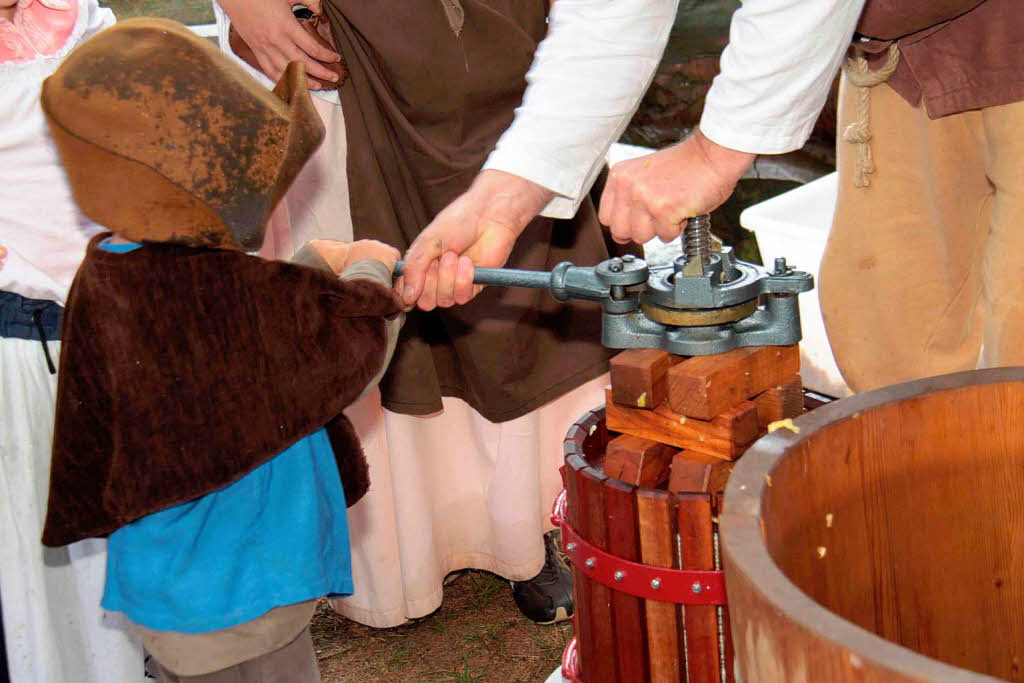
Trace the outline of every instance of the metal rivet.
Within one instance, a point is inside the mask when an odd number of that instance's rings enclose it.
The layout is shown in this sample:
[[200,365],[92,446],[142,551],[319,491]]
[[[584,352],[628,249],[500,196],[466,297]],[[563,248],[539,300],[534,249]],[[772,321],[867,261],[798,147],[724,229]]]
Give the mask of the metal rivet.
[[619,582],[623,581],[623,580],[625,576],[625,572],[621,570],[615,571],[613,577],[615,581]]
[[631,254],[626,254],[621,257],[621,260],[625,263],[633,263],[635,260],[635,256]]
[[571,553],[575,551],[576,547],[576,543],[571,542],[566,545],[566,548],[567,552]]
[[691,589],[694,594],[698,594],[702,592],[702,587],[700,583],[696,582],[692,584]]
[[587,568],[593,568],[596,564],[596,559],[593,557],[591,557],[586,559],[585,564]]
[[651,580],[650,584],[652,589],[656,590],[660,589],[661,584],[660,579],[656,578],[652,580]]

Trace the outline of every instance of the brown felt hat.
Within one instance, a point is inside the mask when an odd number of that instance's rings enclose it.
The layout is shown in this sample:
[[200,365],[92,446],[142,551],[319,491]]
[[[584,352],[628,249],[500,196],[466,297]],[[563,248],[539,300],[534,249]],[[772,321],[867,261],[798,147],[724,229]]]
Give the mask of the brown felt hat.
[[126,20],[98,34],[78,48],[43,85],[42,104],[78,204],[86,216],[133,241],[169,242],[252,251],[261,246],[268,217],[301,168],[323,139],[324,128],[309,96],[304,65],[292,62],[273,91],[269,92],[211,44],[179,23],[158,19]]

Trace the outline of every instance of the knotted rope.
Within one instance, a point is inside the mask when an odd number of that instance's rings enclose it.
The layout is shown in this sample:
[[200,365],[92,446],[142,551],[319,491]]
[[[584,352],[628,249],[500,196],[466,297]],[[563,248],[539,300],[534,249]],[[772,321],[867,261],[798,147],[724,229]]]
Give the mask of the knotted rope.
[[867,187],[870,183],[868,176],[876,170],[870,143],[872,136],[870,129],[870,89],[879,84],[886,82],[898,66],[900,55],[896,42],[889,46],[886,62],[881,69],[874,71],[869,70],[867,59],[862,51],[857,50],[854,57],[846,60],[843,66],[843,70],[851,85],[857,88],[856,120],[845,128],[842,139],[856,146],[856,166],[854,182],[855,187]]

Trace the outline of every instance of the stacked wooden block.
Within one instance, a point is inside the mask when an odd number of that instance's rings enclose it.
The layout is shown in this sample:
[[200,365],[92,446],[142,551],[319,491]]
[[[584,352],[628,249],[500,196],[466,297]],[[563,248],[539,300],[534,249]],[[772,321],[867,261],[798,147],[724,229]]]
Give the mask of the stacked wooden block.
[[636,486],[667,489],[673,492],[703,492],[717,494],[722,491],[735,459],[775,421],[798,416],[804,410],[797,345],[782,347],[747,347],[717,355],[686,358],[653,349],[625,350],[611,361],[611,388],[607,391],[606,416],[608,430],[621,434],[609,442],[603,464],[605,474]]

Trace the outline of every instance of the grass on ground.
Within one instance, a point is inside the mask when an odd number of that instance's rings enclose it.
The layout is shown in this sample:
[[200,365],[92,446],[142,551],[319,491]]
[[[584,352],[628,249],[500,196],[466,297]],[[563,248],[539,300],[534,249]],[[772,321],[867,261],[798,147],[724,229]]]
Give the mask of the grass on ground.
[[559,666],[562,653],[572,634],[570,622],[540,627],[522,616],[513,602],[509,582],[487,572],[469,571],[446,587],[443,606],[433,614],[412,624],[391,629],[375,629],[360,625],[334,613],[325,600],[321,602],[313,619],[312,631],[323,681],[328,683],[473,682],[533,683],[544,680]]

